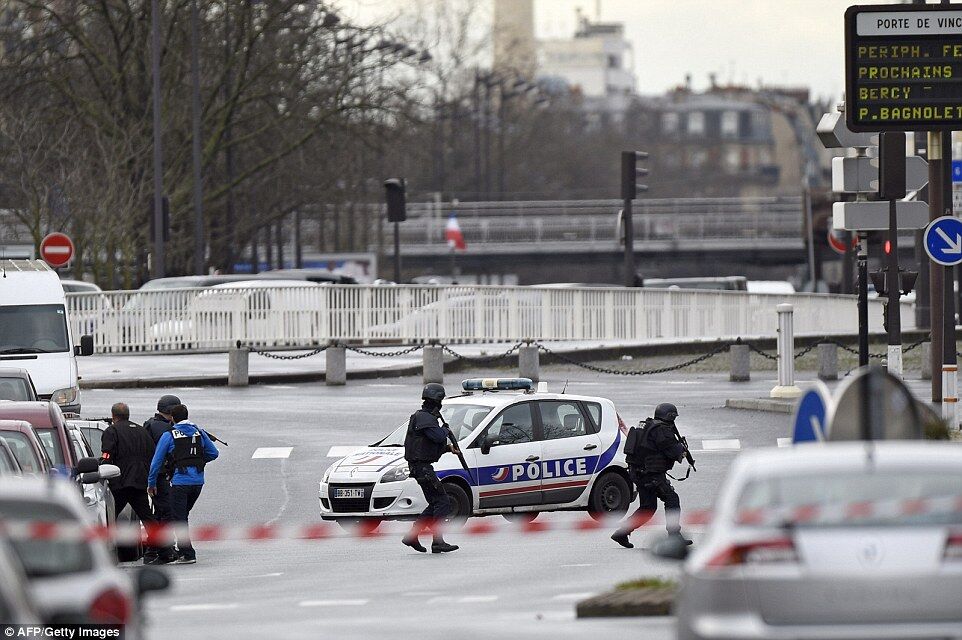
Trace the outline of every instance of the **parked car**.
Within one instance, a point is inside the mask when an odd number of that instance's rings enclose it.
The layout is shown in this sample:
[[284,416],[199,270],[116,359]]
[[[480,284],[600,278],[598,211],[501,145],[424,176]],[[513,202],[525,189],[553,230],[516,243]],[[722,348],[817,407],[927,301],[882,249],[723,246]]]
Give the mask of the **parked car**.
[[23,471],[19,462],[9,444],[0,437],[0,476],[7,476],[12,475],[19,476],[23,475]]
[[[112,525],[115,520],[115,508],[113,495],[109,488],[107,481],[110,476],[104,475],[104,464],[101,468],[102,479],[98,482],[83,483],[82,487],[85,504],[100,524],[105,525]],[[71,446],[79,459],[90,458],[100,458],[101,452],[93,450],[80,426],[67,419],[65,423]]]
[[[106,543],[98,539],[14,538],[10,543],[28,578],[30,590],[45,619],[64,623],[125,624],[125,638],[139,638],[143,636],[140,596],[147,591],[167,588],[169,582],[164,573],[151,567],[144,567],[133,575],[117,567]],[[59,479],[13,478],[0,484],[0,518],[66,524],[72,527],[88,526],[93,523],[72,483]],[[94,470],[85,475],[85,481],[100,474]]]
[[9,625],[37,625],[43,622],[37,606],[29,591],[29,586],[22,567],[15,553],[6,539],[0,537],[0,622]]
[[359,284],[354,277],[334,272],[326,269],[314,268],[306,268],[304,269],[282,269],[263,272],[254,276],[258,279],[270,279],[277,278],[289,280],[303,280],[316,283],[325,284]]
[[61,284],[65,293],[102,293],[102,288],[93,283],[77,280],[62,279]]
[[39,397],[29,372],[22,368],[2,367],[0,370],[0,400],[23,401],[38,401]]
[[35,402],[0,402],[0,420],[20,420],[28,422],[34,427],[43,445],[55,468],[69,476],[74,476],[81,458],[70,444],[63,413],[57,404],[49,401],[39,401]]
[[0,420],[0,437],[10,448],[12,452],[17,459],[24,474],[43,476],[48,476],[53,468],[53,463],[43,445],[39,435],[30,423],[20,420]]
[[[962,491],[962,448],[952,443],[897,441],[829,443],[750,451],[738,456],[720,490],[710,528],[685,563],[675,610],[679,640],[722,638],[962,638],[962,514],[957,507]],[[681,547],[665,541],[654,548],[661,555],[686,555]]]

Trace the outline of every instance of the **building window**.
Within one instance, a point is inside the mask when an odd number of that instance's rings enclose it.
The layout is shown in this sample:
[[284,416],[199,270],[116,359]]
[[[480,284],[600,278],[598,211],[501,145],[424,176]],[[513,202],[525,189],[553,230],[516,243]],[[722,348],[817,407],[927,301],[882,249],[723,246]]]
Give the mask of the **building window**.
[[726,149],[724,157],[724,167],[726,172],[732,174],[739,172],[741,161],[741,155],[739,147],[735,146],[732,146]]
[[738,137],[739,119],[738,111],[724,111],[721,116],[721,134],[723,138],[732,139]]
[[705,134],[705,113],[698,111],[693,111],[688,114],[687,123],[688,132],[690,135],[701,136]]
[[621,65],[620,64],[620,60],[618,56],[614,55],[607,55],[607,64],[608,68],[613,69],[619,69]]
[[679,127],[679,114],[675,112],[667,112],[662,114],[662,129],[665,134],[673,134],[677,132]]

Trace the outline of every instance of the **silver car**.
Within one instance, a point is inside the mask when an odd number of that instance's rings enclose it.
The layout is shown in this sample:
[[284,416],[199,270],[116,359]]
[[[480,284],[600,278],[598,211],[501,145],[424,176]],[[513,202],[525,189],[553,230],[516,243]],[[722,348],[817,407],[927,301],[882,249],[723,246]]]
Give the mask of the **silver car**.
[[[709,531],[685,562],[676,611],[678,639],[962,638],[962,470],[962,448],[958,444],[890,441],[874,443],[825,443],[743,453],[734,463],[720,492]],[[671,554],[671,543],[656,545],[655,553]]]

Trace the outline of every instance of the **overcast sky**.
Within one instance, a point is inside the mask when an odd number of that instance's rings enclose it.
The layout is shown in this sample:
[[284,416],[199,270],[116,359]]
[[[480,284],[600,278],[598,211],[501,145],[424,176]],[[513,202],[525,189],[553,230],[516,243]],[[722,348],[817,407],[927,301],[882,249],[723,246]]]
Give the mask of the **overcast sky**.
[[[640,93],[660,93],[683,82],[686,73],[691,73],[695,89],[707,86],[709,73],[715,72],[720,82],[746,83],[755,86],[760,80],[766,84],[809,86],[816,97],[840,98],[844,86],[843,16],[846,6],[858,3],[854,0],[600,0],[601,20],[625,22],[628,38],[634,44],[636,76]],[[569,37],[574,32],[576,7],[582,7],[588,16],[595,16],[597,0],[536,0],[535,13],[537,37]],[[338,0],[337,4],[355,20],[369,21],[395,15],[416,0]]]

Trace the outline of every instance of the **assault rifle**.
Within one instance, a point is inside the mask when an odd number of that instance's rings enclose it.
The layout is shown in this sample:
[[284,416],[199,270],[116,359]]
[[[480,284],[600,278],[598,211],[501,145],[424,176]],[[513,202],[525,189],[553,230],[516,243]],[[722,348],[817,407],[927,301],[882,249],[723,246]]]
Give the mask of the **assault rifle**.
[[452,452],[456,454],[463,468],[467,473],[469,478],[473,484],[477,485],[469,467],[461,451],[455,436],[449,425],[445,422],[443,422],[443,427],[446,432],[448,440],[451,442]]
[[677,427],[672,423],[673,428],[677,438],[684,448],[684,456],[691,468],[693,470],[697,472],[696,464],[695,460],[690,451],[687,438],[681,435]]

